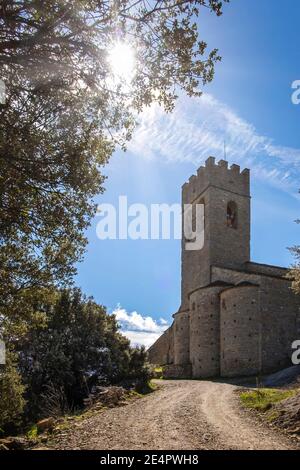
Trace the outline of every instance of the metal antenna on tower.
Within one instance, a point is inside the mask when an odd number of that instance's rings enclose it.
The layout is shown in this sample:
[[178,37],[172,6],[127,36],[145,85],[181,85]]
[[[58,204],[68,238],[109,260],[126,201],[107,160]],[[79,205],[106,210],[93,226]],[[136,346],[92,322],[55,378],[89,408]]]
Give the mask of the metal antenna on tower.
[[227,161],[227,157],[226,146],[226,141],[224,138],[224,160]]

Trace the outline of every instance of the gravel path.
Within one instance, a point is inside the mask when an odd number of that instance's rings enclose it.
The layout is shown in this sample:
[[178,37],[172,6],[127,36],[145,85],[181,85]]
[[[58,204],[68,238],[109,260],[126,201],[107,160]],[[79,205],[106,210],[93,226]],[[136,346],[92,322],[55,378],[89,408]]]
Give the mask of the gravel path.
[[230,384],[207,381],[158,381],[160,388],[153,393],[131,402],[126,406],[110,409],[77,423],[75,427],[61,434],[52,447],[59,449],[87,449],[110,450],[120,449],[175,450],[230,449],[288,449],[293,448],[291,443],[282,436],[267,428],[245,412],[240,411],[238,400],[234,392],[237,387]]

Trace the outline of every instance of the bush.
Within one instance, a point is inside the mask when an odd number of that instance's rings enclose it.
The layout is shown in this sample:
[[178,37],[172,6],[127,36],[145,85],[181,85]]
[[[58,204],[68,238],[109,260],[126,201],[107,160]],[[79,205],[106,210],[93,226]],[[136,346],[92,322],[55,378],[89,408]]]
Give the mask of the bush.
[[6,431],[11,432],[16,430],[21,421],[22,414],[25,403],[23,396],[24,390],[19,372],[16,367],[16,360],[14,354],[8,351],[6,355],[6,366],[2,365],[0,371],[0,428],[2,432]]
[[142,393],[148,391],[149,387],[148,387],[150,379],[152,378],[152,370],[147,363],[147,353],[144,346],[138,348],[134,348],[131,352],[129,364],[128,378],[133,382],[137,391]]
[[106,309],[89,298],[84,297],[79,289],[57,291],[55,298],[39,306],[39,310],[44,312],[47,320],[44,325],[31,329],[24,340],[19,344],[20,352],[20,367],[22,375],[27,387],[26,398],[28,402],[27,413],[31,420],[49,413],[49,408],[63,414],[66,409],[80,408],[83,404],[84,399],[88,396],[93,386],[124,383],[128,386],[135,386],[141,389],[149,381],[150,373],[146,363],[147,355],[144,348],[131,348],[128,339],[121,335],[115,317],[106,313]]

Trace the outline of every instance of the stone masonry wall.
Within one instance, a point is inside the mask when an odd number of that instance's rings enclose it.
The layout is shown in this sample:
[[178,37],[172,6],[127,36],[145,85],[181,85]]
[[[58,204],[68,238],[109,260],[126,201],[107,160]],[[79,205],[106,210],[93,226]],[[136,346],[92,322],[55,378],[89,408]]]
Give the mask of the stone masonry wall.
[[216,286],[199,289],[190,295],[190,360],[192,367],[193,378],[204,378],[218,376],[220,375],[220,302],[219,293],[225,287]]
[[220,303],[221,307],[220,322],[221,351],[220,366],[221,377],[244,376],[258,374],[260,369],[261,326],[260,317],[259,292],[259,287],[249,284],[227,289],[220,294]]
[[174,315],[174,365],[185,365],[190,363],[189,357],[190,347],[190,334],[189,315],[189,311],[185,311],[183,312],[179,312]]
[[168,364],[174,362],[174,336],[173,325],[165,331],[158,339],[148,350],[148,356],[150,364],[163,365]]
[[267,373],[275,371],[291,365],[292,344],[295,340],[300,339],[300,295],[296,296],[291,289],[291,283],[283,279],[279,279],[266,277],[262,277],[261,282],[260,296],[262,323],[262,363],[263,371]]

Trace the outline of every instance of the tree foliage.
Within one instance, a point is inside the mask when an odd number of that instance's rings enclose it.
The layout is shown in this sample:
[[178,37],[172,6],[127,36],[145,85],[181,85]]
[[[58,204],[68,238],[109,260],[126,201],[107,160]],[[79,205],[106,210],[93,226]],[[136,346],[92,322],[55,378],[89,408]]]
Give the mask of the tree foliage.
[[[220,16],[223,2],[215,0],[164,0],[152,2],[127,0],[104,1],[90,0],[48,1],[2,0],[0,4],[0,77],[6,85],[6,101],[0,108],[0,287],[0,301],[6,311],[24,288],[48,286],[54,282],[68,282],[74,273],[74,263],[81,259],[86,241],[83,234],[95,210],[92,197],[103,190],[103,177],[100,171],[117,144],[123,145],[131,135],[134,121],[133,113],[156,100],[168,110],[173,108],[177,86],[191,95],[199,94],[199,85],[212,81],[215,62],[220,59],[216,50],[208,51],[207,46],[198,36],[198,26],[195,20],[203,6]],[[110,49],[116,41],[124,41],[131,44],[136,53],[136,70],[130,85],[114,78],[108,58]]]
[[[289,273],[289,276],[292,280],[292,287],[294,291],[298,294],[300,294],[300,246],[295,246],[291,248],[290,249],[291,253],[293,254],[295,258],[295,262],[292,268]],[[300,220],[298,220],[297,223],[300,224]]]
[[146,357],[144,349],[131,348],[129,342],[119,331],[115,316],[107,314],[105,308],[99,305],[92,300],[84,297],[79,289],[54,291],[52,297],[48,296],[48,302],[40,305],[40,309],[45,313],[47,319],[44,324],[31,329],[21,342],[16,345],[20,353],[20,370],[26,386],[26,398],[28,402],[28,409],[31,416],[42,415],[47,404],[41,397],[45,396],[48,401],[47,389],[59,391],[60,397],[66,397],[67,404],[70,408],[82,405],[83,399],[88,395],[93,385],[100,384],[122,383],[132,386],[146,383],[149,379],[149,372],[146,365]]
[[4,431],[12,429],[20,423],[25,403],[23,396],[24,392],[24,386],[20,375],[16,367],[17,360],[15,355],[11,351],[7,351],[6,358],[6,366],[0,366],[0,430]]
[[[58,292],[57,288],[70,283],[75,271],[75,263],[82,258],[86,242],[84,233],[95,211],[93,197],[103,191],[102,166],[106,164],[117,145],[124,148],[134,129],[135,117],[143,108],[156,101],[168,111],[172,111],[178,90],[184,90],[189,96],[201,94],[201,87],[213,79],[215,64],[220,58],[216,49],[210,50],[199,36],[199,12],[206,7],[219,16],[226,0],[159,0],[155,1],[135,0],[30,0],[0,0],[0,89],[5,83],[5,99],[0,106],[0,331],[8,345],[15,345],[21,358],[21,370],[27,386],[26,394],[32,410],[40,408],[38,397],[43,387],[59,386],[66,394],[69,401],[82,399],[85,384],[97,379],[112,381],[147,377],[144,350],[131,350],[126,339],[119,334],[115,320],[91,300],[83,299],[78,291]],[[15,418],[23,407],[22,388],[16,363],[12,361],[0,376],[0,387],[9,411],[3,422]],[[129,43],[134,50],[136,58],[135,74],[129,82],[114,76],[109,59],[110,49],[118,42]]]

